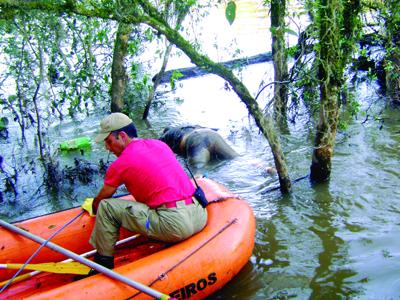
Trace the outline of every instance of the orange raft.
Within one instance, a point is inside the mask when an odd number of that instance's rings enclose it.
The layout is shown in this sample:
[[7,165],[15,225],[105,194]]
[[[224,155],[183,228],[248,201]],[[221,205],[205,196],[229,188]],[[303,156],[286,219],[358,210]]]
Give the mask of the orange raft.
[[[202,299],[218,290],[233,278],[248,261],[253,252],[255,232],[255,218],[252,210],[246,202],[236,197],[221,185],[211,180],[202,178],[198,180],[199,185],[203,188],[211,204],[207,205],[208,219],[206,227],[200,232],[180,243],[169,245],[141,237],[117,249],[115,255],[115,267],[114,271],[163,293],[179,299]],[[28,279],[11,285],[0,294],[0,299],[153,299],[151,297],[104,275],[100,274],[74,281],[76,275],[64,274],[52,274],[43,272]],[[85,213],[55,236],[51,241],[76,253],[83,253],[93,249],[88,242],[95,220]],[[0,227],[0,263],[24,263],[40,245]],[[45,239],[80,212],[80,207],[24,221],[15,225]],[[44,247],[30,263],[61,261],[67,258],[62,255]],[[13,270],[0,270],[0,282],[9,278],[17,271]],[[121,239],[135,234],[121,229]]]

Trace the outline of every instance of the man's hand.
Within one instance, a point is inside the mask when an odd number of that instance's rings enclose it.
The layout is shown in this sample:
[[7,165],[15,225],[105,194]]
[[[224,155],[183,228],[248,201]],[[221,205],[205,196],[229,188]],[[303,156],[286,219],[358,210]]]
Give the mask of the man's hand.
[[89,216],[94,217],[95,215],[95,213],[93,211],[93,204],[94,198],[86,198],[81,206],[81,207],[89,213]]
[[111,198],[117,189],[116,187],[112,187],[104,184],[99,193],[94,199],[92,202],[93,213],[96,214],[98,207],[102,199]]

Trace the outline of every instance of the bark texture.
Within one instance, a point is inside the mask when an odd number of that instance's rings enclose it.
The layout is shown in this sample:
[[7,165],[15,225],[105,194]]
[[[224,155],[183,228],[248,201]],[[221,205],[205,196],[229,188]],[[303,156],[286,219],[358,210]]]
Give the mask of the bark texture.
[[286,0],[271,0],[271,17],[272,39],[272,48],[274,71],[274,116],[277,123],[282,129],[287,129],[287,114],[288,92],[288,70],[286,49],[285,40],[285,26],[286,4]]
[[357,18],[360,8],[360,4],[359,0],[321,0],[318,18],[320,44],[318,54],[318,79],[320,83],[320,107],[319,118],[312,157],[310,179],[314,182],[323,182],[329,180],[331,173],[333,152],[337,129],[340,101],[340,94],[342,86],[344,69],[351,56],[351,49],[355,42],[355,31],[357,27]]
[[124,97],[126,88],[128,81],[128,76],[126,72],[125,59],[127,55],[128,51],[128,43],[130,35],[133,29],[133,24],[126,24],[121,22],[119,23],[114,46],[114,50],[113,57],[111,75],[112,79],[111,90],[111,112],[122,112],[124,108],[125,104]]

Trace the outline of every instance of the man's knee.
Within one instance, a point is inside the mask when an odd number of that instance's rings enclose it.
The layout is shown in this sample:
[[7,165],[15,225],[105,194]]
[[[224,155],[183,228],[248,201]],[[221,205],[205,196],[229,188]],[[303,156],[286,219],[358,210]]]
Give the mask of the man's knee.
[[116,219],[120,219],[121,212],[125,211],[124,210],[124,207],[118,202],[123,200],[112,198],[108,199],[103,199],[99,204],[98,210],[97,213],[97,217],[104,218],[105,218],[110,221],[112,221]]

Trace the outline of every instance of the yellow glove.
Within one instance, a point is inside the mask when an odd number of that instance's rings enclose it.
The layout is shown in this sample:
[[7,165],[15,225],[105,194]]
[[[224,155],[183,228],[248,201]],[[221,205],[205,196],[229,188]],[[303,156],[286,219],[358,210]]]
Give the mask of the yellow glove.
[[81,206],[82,208],[88,212],[91,217],[93,217],[96,215],[93,212],[93,204],[94,198],[86,198]]

